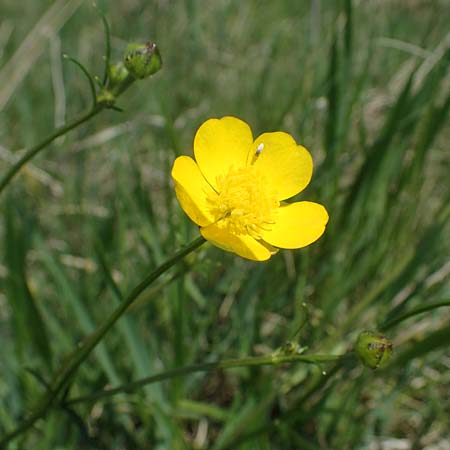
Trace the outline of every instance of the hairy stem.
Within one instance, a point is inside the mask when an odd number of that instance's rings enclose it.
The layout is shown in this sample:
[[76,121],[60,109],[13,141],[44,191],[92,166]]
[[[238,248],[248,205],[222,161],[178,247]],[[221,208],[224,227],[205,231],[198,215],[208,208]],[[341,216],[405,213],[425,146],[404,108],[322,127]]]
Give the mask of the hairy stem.
[[177,252],[173,256],[150,273],[141,283],[136,286],[126,298],[97,330],[85,339],[81,345],[72,354],[67,362],[54,377],[52,382],[46,395],[42,398],[37,407],[23,423],[19,425],[16,429],[9,433],[0,440],[0,449],[2,449],[6,444],[32,427],[36,421],[45,416],[53,404],[57,404],[58,396],[68,385],[79,367],[86,359],[101,340],[144,290],[163,274],[186,256],[194,251],[206,241],[201,235]]
[[51,142],[87,121],[104,109],[105,105],[97,104],[97,105],[71,122],[57,129],[50,135],[37,145],[27,150],[23,156],[5,173],[0,182],[0,195],[6,187],[23,166],[42,150],[48,146]]
[[241,367],[272,365],[277,365],[285,363],[291,363],[300,362],[310,364],[318,364],[328,362],[333,362],[343,357],[345,355],[297,355],[299,354],[285,355],[274,354],[266,356],[249,357],[234,359],[228,359],[212,362],[189,365],[160,373],[114,388],[103,390],[90,395],[70,399],[67,403],[70,405],[76,403],[91,402],[101,398],[110,397],[123,392],[129,393],[150,384],[185,375],[192,373],[209,371],[215,369],[229,369]]

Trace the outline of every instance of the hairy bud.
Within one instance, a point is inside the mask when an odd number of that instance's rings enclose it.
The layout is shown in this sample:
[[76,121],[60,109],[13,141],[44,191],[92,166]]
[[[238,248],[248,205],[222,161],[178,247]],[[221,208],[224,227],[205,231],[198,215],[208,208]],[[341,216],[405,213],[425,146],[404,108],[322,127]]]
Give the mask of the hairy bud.
[[355,348],[357,355],[364,365],[372,369],[376,369],[385,365],[391,358],[393,351],[393,344],[388,338],[376,332],[370,331],[362,331],[358,336]]
[[109,66],[109,75],[110,85],[115,86],[122,83],[126,80],[129,75],[129,73],[127,69],[123,63],[121,62],[114,64]]
[[133,43],[128,45],[125,55],[124,60],[125,67],[129,72],[132,75],[137,79],[142,79],[150,76],[159,71],[162,65],[162,60],[158,48],[155,43],[151,42],[144,44]]

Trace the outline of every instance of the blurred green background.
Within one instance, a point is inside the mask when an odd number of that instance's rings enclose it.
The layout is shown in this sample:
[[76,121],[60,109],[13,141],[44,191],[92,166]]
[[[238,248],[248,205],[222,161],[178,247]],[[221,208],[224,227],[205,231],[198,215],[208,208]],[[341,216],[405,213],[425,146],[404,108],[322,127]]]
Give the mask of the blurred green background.
[[[313,246],[297,251],[283,251],[266,263],[253,263],[206,245],[150,288],[112,330],[79,371],[68,396],[76,397],[187,364],[270,353],[287,342],[304,318],[303,301],[310,311],[298,341],[312,353],[340,354],[349,350],[362,329],[382,329],[394,342],[395,354],[389,367],[372,372],[355,361],[319,367],[298,364],[195,374],[148,386],[139,391],[53,411],[10,445],[11,449],[249,449],[381,449],[450,449],[450,309],[432,307],[450,300],[450,122],[450,0],[172,0],[97,2],[111,24],[113,60],[120,59],[128,42],[154,40],[160,48],[165,67],[153,77],[134,84],[118,102],[125,112],[107,111],[55,142],[28,165],[0,197],[0,437],[16,426],[45,391],[38,377],[48,380],[67,354],[115,308],[121,298],[151,270],[199,233],[177,204],[169,174],[175,156],[192,153],[193,133],[206,118],[233,115],[248,121],[255,136],[266,131],[286,130],[311,151],[316,165],[312,183],[297,198],[324,203],[331,214],[326,234]],[[0,169],[3,174],[23,148],[33,145],[89,105],[88,83],[76,66],[61,60],[62,52],[79,59],[92,73],[103,74],[104,37],[101,20],[90,3],[79,0],[0,0]]]

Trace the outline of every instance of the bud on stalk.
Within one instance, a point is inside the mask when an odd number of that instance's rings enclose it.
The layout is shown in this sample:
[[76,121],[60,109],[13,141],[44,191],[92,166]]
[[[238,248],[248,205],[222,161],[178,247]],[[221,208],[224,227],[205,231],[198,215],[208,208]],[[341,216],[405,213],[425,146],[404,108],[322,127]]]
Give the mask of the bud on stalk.
[[153,42],[149,42],[145,44],[139,44],[135,43],[129,44],[126,51],[124,60],[125,66],[131,75],[132,75],[137,79],[143,79],[148,77],[159,71],[162,65],[162,60],[157,45]]
[[364,365],[372,369],[376,369],[385,365],[391,358],[393,351],[393,344],[388,338],[376,332],[370,331],[362,331],[358,336],[355,348],[355,350],[359,358]]
[[116,99],[137,80],[147,78],[160,70],[162,63],[160,54],[156,44],[151,41],[146,44],[139,44],[135,43],[129,44],[125,53],[123,62],[109,66],[108,73],[109,82],[107,87],[98,98],[98,102],[113,105]]

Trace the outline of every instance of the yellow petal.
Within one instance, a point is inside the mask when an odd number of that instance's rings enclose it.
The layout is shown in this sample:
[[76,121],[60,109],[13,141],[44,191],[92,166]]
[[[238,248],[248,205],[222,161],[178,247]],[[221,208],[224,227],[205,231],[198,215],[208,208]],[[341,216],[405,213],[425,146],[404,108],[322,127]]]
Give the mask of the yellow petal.
[[235,235],[230,233],[218,221],[217,225],[216,223],[200,229],[201,234],[206,239],[216,246],[227,251],[233,252],[244,258],[257,261],[263,261],[268,260],[271,256],[270,250],[263,244],[248,235]]
[[252,157],[258,150],[259,156],[255,158],[254,164],[264,176],[266,181],[277,195],[278,200],[283,200],[289,198],[303,190],[307,185],[311,179],[313,166],[312,158],[309,152],[303,146],[298,146],[293,138],[289,134],[282,132],[273,132],[260,135],[255,141],[252,151]]
[[196,223],[201,226],[206,226],[214,222],[215,218],[210,211],[210,201],[218,195],[207,182],[200,171],[199,167],[192,158],[185,156],[179,156],[175,161],[172,170],[172,176],[175,183],[175,192],[181,206],[187,215]]
[[240,168],[246,165],[247,156],[251,149],[253,142],[253,138],[251,130],[247,124],[241,120],[234,117],[224,117],[221,119],[209,119],[201,125],[196,134],[194,140],[194,154],[201,171],[209,183],[217,190],[217,177],[226,175],[229,171],[230,167]]
[[323,233],[329,217],[325,207],[317,203],[302,201],[283,206],[278,209],[275,223],[270,231],[265,231],[261,233],[262,239],[273,246],[288,249],[292,249],[304,247],[316,241]]

